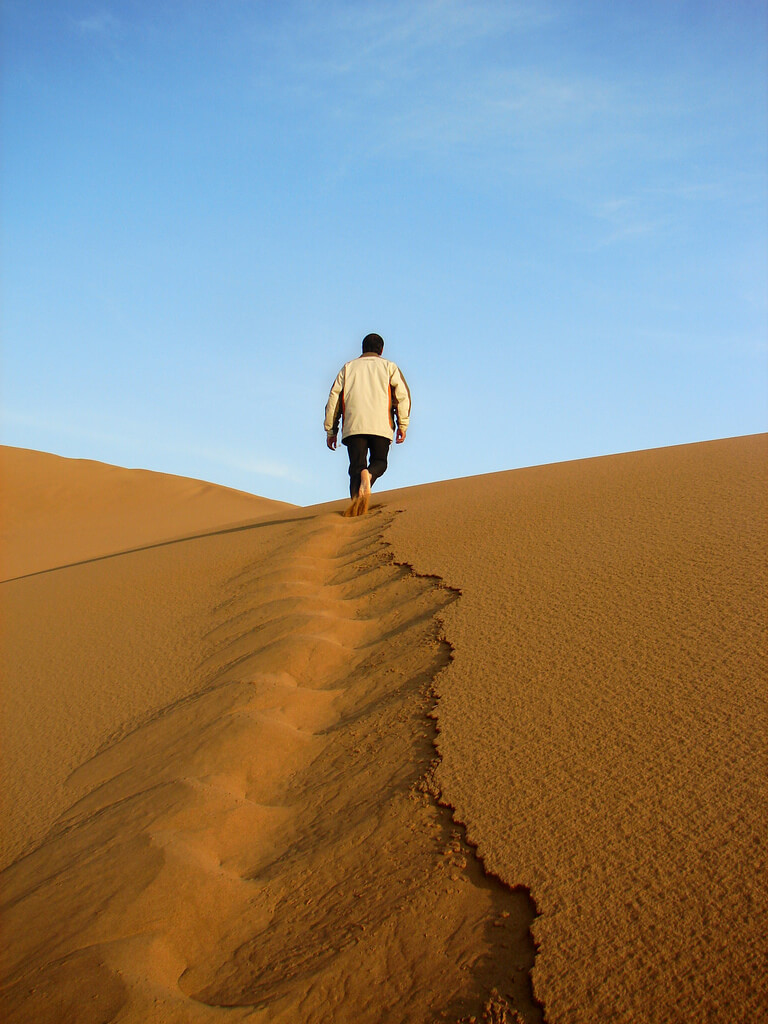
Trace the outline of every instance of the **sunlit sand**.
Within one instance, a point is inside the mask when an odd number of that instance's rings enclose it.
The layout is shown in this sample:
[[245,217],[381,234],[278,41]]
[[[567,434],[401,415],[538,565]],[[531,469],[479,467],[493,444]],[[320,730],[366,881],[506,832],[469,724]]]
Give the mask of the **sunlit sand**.
[[449,481],[373,495],[365,514],[345,518],[346,501],[303,509],[194,481],[4,448],[2,771],[4,780],[2,1013],[13,1022],[412,1021],[757,1021],[766,1004],[765,753],[766,434]]

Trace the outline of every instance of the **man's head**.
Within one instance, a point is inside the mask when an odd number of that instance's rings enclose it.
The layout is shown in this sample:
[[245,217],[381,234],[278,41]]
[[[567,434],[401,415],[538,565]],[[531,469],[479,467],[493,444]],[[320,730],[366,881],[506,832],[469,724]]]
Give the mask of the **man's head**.
[[374,353],[378,355],[381,355],[383,351],[384,343],[380,335],[373,333],[368,335],[363,339],[362,346],[362,350],[363,354],[368,353]]

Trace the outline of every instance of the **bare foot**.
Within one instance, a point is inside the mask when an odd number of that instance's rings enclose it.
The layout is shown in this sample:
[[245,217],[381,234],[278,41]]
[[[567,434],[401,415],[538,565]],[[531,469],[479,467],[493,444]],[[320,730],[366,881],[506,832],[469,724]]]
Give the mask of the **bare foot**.
[[371,489],[372,483],[370,473],[368,469],[361,470],[361,479],[358,500],[358,504],[357,515],[362,515],[367,512],[371,493]]
[[346,510],[342,513],[343,517],[353,517],[359,515],[360,496],[358,495],[357,497],[353,498],[351,503]]

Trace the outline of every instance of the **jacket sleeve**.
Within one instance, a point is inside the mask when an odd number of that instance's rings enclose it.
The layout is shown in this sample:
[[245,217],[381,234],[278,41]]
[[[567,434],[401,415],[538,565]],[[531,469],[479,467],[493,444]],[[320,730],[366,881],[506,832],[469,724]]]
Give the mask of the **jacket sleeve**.
[[408,429],[411,407],[411,398],[410,391],[404,376],[399,368],[393,364],[393,371],[390,377],[390,386],[393,398],[393,404],[398,427],[404,431]]
[[326,405],[324,425],[327,436],[331,437],[336,435],[338,431],[338,425],[343,412],[343,393],[346,365],[340,371],[335,380],[330,391],[329,397]]

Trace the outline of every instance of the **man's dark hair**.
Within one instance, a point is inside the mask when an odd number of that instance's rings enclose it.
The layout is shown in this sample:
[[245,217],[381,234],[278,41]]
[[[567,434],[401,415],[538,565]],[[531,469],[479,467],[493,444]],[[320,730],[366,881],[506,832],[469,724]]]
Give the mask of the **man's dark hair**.
[[383,353],[384,342],[381,336],[372,332],[364,337],[362,344],[362,353],[373,352],[379,355]]

